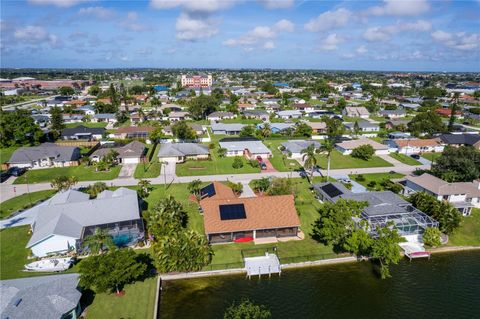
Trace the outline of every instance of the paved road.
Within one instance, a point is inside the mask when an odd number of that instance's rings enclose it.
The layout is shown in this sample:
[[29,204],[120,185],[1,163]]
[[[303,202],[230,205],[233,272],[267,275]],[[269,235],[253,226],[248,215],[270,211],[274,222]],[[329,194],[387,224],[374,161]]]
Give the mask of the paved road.
[[[300,176],[299,172],[274,172],[265,174],[263,173],[224,175],[192,176],[178,177],[173,174],[162,174],[159,177],[148,179],[152,184],[177,183],[188,183],[195,179],[199,179],[206,182],[211,181],[224,181],[229,180],[233,182],[247,183],[254,179],[259,179],[266,176],[298,178]],[[351,174],[383,173],[385,172],[394,171],[405,174],[410,173],[416,169],[430,169],[429,165],[411,166],[401,163],[392,167],[381,167],[354,169],[339,169],[330,171],[330,176],[343,176]],[[0,187],[0,203],[13,197],[29,192],[33,192],[43,190],[51,189],[50,183],[27,184],[10,185],[2,183]],[[122,178],[109,181],[103,181],[110,186],[137,186],[138,180],[131,178]],[[94,181],[79,182],[76,187],[85,187],[96,182]],[[322,174],[326,176],[326,171],[322,170]],[[320,176],[316,171],[313,175]]]

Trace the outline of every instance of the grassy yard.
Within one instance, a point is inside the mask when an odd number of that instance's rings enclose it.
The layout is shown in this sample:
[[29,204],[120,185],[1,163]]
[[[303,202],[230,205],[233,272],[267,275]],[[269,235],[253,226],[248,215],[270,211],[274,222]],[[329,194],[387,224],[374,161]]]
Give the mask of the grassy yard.
[[404,154],[396,153],[390,153],[389,156],[405,164],[414,166],[417,165],[421,165],[423,164],[416,160],[411,157]]
[[[385,180],[389,180],[399,178],[401,178],[406,175],[404,175],[399,173],[392,173],[394,174],[386,173],[373,173],[369,174],[363,174],[356,175],[352,174],[348,176],[353,180],[366,187],[369,183],[373,181],[376,182],[375,191],[381,191],[385,189],[380,185],[381,182]],[[357,178],[361,175],[362,175],[364,179],[363,181]]]
[[65,167],[61,167],[42,169],[30,170],[20,177],[15,180],[14,184],[26,184],[26,178],[28,179],[28,183],[36,183],[49,182],[53,179],[60,176],[76,176],[79,181],[108,180],[116,179],[120,171],[121,167],[117,166],[112,168],[107,172],[96,172],[94,166],[85,166],[81,165],[79,166]]
[[480,245],[480,209],[477,208],[472,210],[472,215],[468,217],[463,217],[460,227],[451,235],[449,237],[449,241],[447,245],[452,246]]
[[254,125],[257,124],[262,123],[262,121],[257,119],[249,119],[236,118],[232,119],[225,119],[220,121],[220,123],[238,123],[250,125]]
[[4,163],[8,161],[11,157],[13,153],[18,147],[11,147],[7,148],[0,148],[0,163]]
[[178,164],[176,166],[176,174],[179,176],[213,175],[224,174],[235,174],[258,173],[260,172],[260,168],[256,167],[252,167],[244,157],[241,157],[244,164],[242,168],[236,169],[232,167],[234,157],[219,157],[217,153],[218,149],[218,144],[215,149],[210,151],[211,155],[211,160],[188,160],[184,163]]
[[123,297],[118,297],[114,294],[100,293],[102,294],[96,294],[92,303],[87,309],[87,318],[97,318],[101,319],[122,318],[149,319],[153,317],[154,308],[155,306],[156,284],[156,278],[149,278],[143,281],[139,281],[130,285],[126,285],[124,289],[126,293]]
[[82,126],[90,128],[104,128],[106,127],[108,123],[104,122],[97,122],[99,123],[91,122],[83,122],[81,123],[69,123],[65,125],[68,128],[74,128],[80,126]]
[[430,161],[435,161],[443,154],[439,152],[437,153],[425,153],[421,154],[421,158],[422,157]]
[[287,140],[267,140],[263,142],[272,152],[273,157],[269,159],[274,168],[280,171],[285,172],[297,170],[301,168],[300,164],[296,160],[290,159],[283,159],[282,152],[278,148],[281,144]]
[[[384,160],[377,156],[373,156],[370,160],[366,161],[362,159],[355,158],[349,155],[343,155],[335,149],[331,155],[331,169],[340,169],[357,168],[380,167],[390,167],[394,165]],[[327,156],[322,154],[317,156],[318,165],[323,169],[327,168]]]
[[23,194],[19,196],[10,199],[1,203],[0,208],[0,220],[8,217],[12,214],[22,209],[26,209],[35,205],[38,201],[43,201],[51,197],[55,192],[54,190],[47,190],[43,191],[34,192],[27,194]]
[[[161,169],[161,164],[159,163],[157,155],[161,145],[157,145],[153,151],[153,153],[152,158],[150,162],[145,164],[141,163],[136,166],[136,169],[134,173],[134,177],[138,179],[147,178],[152,178],[157,177],[160,175]],[[155,146],[151,145],[148,147],[150,147],[149,151],[150,153],[151,149]]]

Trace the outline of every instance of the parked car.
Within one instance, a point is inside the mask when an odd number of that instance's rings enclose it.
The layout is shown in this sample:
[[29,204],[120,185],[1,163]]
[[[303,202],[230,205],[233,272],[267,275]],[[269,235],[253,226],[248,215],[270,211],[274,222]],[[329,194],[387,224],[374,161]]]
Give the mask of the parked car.
[[266,170],[267,169],[267,165],[263,162],[260,163],[261,170]]
[[26,168],[12,167],[8,170],[8,172],[9,174],[16,177],[23,175],[27,170]]
[[416,154],[412,154],[411,156],[410,154],[410,157],[417,160],[420,159],[420,155]]
[[0,183],[2,183],[8,179],[11,175],[7,172],[2,172],[0,175]]

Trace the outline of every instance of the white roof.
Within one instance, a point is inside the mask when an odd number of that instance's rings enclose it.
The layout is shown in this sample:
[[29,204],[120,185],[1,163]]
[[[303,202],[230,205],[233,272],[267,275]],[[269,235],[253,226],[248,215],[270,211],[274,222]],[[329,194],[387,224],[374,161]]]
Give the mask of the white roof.
[[250,153],[255,154],[271,154],[271,151],[260,141],[237,141],[233,142],[219,142],[220,146],[221,147],[227,149],[227,151],[242,151],[242,152],[247,149]]

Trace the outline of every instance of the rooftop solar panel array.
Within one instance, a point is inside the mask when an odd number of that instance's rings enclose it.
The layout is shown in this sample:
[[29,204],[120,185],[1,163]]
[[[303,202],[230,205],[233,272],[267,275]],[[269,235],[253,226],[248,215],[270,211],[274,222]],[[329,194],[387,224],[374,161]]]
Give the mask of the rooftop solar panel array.
[[221,205],[219,206],[220,212],[220,219],[223,220],[231,220],[242,219],[246,219],[246,214],[244,204],[230,204],[228,205]]
[[336,197],[343,194],[344,193],[332,184],[330,183],[321,187],[324,192],[329,196],[332,198]]
[[215,188],[213,183],[206,186],[200,190],[200,194],[202,198],[207,197],[211,197],[215,195],[216,193]]

